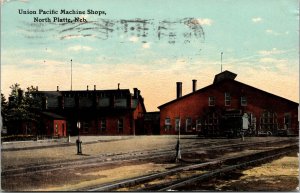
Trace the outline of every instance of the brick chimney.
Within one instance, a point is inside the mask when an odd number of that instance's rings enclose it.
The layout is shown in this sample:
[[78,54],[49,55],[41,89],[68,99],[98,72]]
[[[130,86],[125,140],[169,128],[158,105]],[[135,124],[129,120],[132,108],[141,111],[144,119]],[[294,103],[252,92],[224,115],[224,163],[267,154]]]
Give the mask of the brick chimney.
[[177,99],[181,97],[182,95],[182,82],[176,82],[177,88]]
[[59,91],[59,86],[57,86],[57,91]]
[[134,98],[137,99],[138,97],[138,89],[136,88],[132,89],[134,90]]
[[197,80],[193,79],[192,81],[193,83],[192,87],[193,85],[193,91],[194,93],[197,89]]
[[89,86],[87,84],[87,92],[89,90]]

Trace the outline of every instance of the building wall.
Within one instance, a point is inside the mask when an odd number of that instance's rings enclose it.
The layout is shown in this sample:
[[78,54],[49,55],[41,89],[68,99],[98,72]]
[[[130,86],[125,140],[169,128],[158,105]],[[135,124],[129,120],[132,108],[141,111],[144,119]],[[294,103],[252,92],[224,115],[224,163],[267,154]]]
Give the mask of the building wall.
[[53,121],[52,121],[48,119],[44,118],[43,120],[44,126],[44,130],[47,136],[52,136],[53,134]]
[[137,107],[136,108],[133,112],[133,116],[132,127],[133,130],[135,135],[141,135],[146,134],[144,130],[144,114],[147,112],[145,112],[143,107],[141,103],[138,103]]
[[[256,129],[256,135],[260,129],[261,125],[261,119],[265,111],[271,112],[276,114],[278,126],[279,129],[285,129],[284,120],[286,115],[290,115],[291,119],[291,123],[288,129],[291,134],[298,134],[298,104],[284,99],[258,90],[252,87],[230,80],[224,81],[201,90],[181,99],[162,107],[160,114],[160,128],[161,134],[176,134],[175,127],[175,121],[176,117],[181,117],[181,132],[190,133],[197,133],[196,120],[199,119],[205,119],[210,112],[215,112],[216,116],[227,110],[239,110],[243,113],[251,113],[256,119],[256,125],[254,122]],[[225,106],[225,91],[231,94],[231,106]],[[185,122],[187,118],[191,118],[192,122],[192,129],[188,131],[185,131]],[[211,96],[215,97],[215,106],[208,106],[208,98]],[[241,106],[241,96],[247,96],[247,106]],[[170,118],[171,122],[171,129],[166,129],[165,122],[166,118]]]
[[[128,111],[130,112],[123,113],[121,114],[117,113],[114,115],[100,115],[91,119],[82,119],[80,120],[81,124],[80,134],[83,135],[130,135],[134,134],[134,121],[132,118],[132,112]],[[88,125],[85,127],[84,123]],[[105,122],[104,124],[101,122]]]

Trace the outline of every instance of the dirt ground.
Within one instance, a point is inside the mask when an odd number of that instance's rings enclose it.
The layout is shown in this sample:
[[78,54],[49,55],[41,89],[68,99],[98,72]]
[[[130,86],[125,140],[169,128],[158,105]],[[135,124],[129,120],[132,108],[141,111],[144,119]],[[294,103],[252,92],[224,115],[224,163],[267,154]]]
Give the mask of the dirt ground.
[[[175,147],[177,139],[177,136],[171,135],[170,136],[166,135],[167,136],[135,136],[129,139],[106,141],[90,144],[82,143],[82,151],[85,156],[96,156],[100,154],[127,152],[138,150],[150,150],[160,149],[170,145]],[[1,165],[2,169],[23,165],[38,164],[43,164],[55,162],[71,160],[80,159],[80,156],[76,155],[77,151],[75,143],[73,146],[69,146],[46,148],[26,150],[14,151],[1,151]],[[256,142],[274,139],[270,137],[269,138],[261,137],[253,138],[245,138],[245,142],[255,140]],[[187,142],[203,140],[207,139],[190,139],[182,137],[182,143]],[[227,141],[227,139],[218,139],[218,141]],[[241,139],[233,139],[233,141],[238,141]]]
[[[175,167],[173,163],[161,162],[159,160],[152,162],[147,162],[121,163],[104,167],[94,167],[80,168],[65,170],[58,170],[54,172],[46,172],[25,176],[11,176],[7,178],[1,178],[2,189],[6,191],[67,191],[109,182],[126,178],[130,178],[134,177],[166,170],[171,167]],[[187,190],[232,191],[295,191],[299,185],[298,175],[299,169],[299,162],[297,154],[293,154],[260,166],[242,171],[237,171],[221,178],[213,181],[202,183]],[[119,141],[113,141],[88,144],[83,144],[83,153],[87,156],[96,156],[100,154],[127,152],[138,150],[153,150],[168,147],[174,149],[177,138],[173,136],[158,137],[152,136],[146,136],[133,139],[127,139]],[[1,153],[2,168],[17,167],[21,165],[28,164],[46,163],[70,160],[80,158],[76,153],[76,147],[70,146],[65,147],[59,147],[17,151],[6,151]],[[195,139],[185,139],[187,144]],[[261,139],[254,140],[266,140],[266,138]]]
[[[77,151],[75,144],[74,146],[70,146],[49,148],[36,149],[32,150],[11,151],[7,151],[1,152],[1,163],[2,169],[13,167],[26,164],[36,164],[57,162],[61,160],[63,161],[70,160],[80,159],[80,156],[76,155]],[[102,142],[91,144],[82,144],[82,151],[85,156],[96,156],[100,154],[105,154],[127,152],[138,150],[148,150],[159,149],[166,146],[174,144],[174,148],[177,140],[175,136],[159,137],[151,136],[145,136],[141,137],[137,137],[133,139],[128,139],[117,141]]]
[[226,186],[230,189],[236,191],[299,191],[299,159],[298,155],[290,155],[263,165],[259,167],[257,167],[243,171],[242,174],[243,174],[237,182],[233,181],[223,187],[219,187],[222,189],[227,189]]
[[[141,163],[130,163],[119,165],[112,165],[108,167],[76,169],[76,171],[72,170],[64,171],[65,172],[58,171],[54,173],[41,173],[35,174],[25,178],[21,176],[14,177],[13,176],[14,180],[10,179],[2,179],[10,182],[5,184],[4,190],[7,191],[71,191],[77,190],[81,188],[88,187],[128,178],[131,178],[148,174],[165,171],[169,168],[175,166],[175,164],[159,164],[151,162],[150,163],[144,162],[145,163],[139,162]],[[48,178],[49,174],[51,176],[51,178]]]
[[204,182],[200,182],[194,186],[184,187],[183,190],[194,189],[192,190],[207,191],[236,191],[241,192],[245,191],[249,192],[257,192],[262,191],[266,192],[283,191],[299,191],[299,156],[295,153],[262,165],[241,171],[237,171],[229,173],[223,174],[222,176],[212,180]]

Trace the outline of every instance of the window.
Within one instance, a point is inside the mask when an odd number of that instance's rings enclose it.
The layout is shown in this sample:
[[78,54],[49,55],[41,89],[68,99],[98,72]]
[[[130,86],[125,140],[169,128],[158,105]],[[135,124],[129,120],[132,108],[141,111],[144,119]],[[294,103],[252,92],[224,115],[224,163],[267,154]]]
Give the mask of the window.
[[192,130],[192,119],[190,118],[186,118],[186,128],[185,128],[187,132]]
[[105,132],[106,130],[106,119],[104,118],[103,117],[100,121],[100,125],[99,126],[100,132]]
[[247,106],[247,98],[244,96],[242,96],[241,99],[241,106]]
[[209,97],[209,106],[215,106],[215,97],[211,97],[213,96]]
[[219,127],[219,123],[220,115],[219,115],[215,112],[209,112],[211,113],[207,113],[203,119],[202,125],[202,129],[205,134],[208,135],[218,135],[220,131]]
[[167,131],[167,130],[171,129],[171,119],[170,118],[166,118],[165,121],[165,131]]
[[285,113],[284,118],[284,129],[288,129],[291,128],[291,114],[289,113]]
[[48,101],[46,97],[45,102],[45,109],[48,109]]
[[271,132],[273,134],[275,133],[278,128],[277,115],[276,113],[267,111],[265,111],[262,114],[261,118],[260,116],[260,131],[258,131],[264,133]]
[[143,113],[141,112],[138,113],[138,118],[142,118],[143,117]]
[[56,122],[55,127],[55,134],[58,135],[58,124]]
[[201,119],[197,119],[196,122],[196,131],[201,131]]
[[123,133],[123,119],[119,119],[118,122],[118,133]]
[[231,98],[230,93],[226,92],[225,95],[225,106],[230,106],[231,104]]
[[175,131],[179,131],[180,127],[180,118],[176,118],[175,121]]

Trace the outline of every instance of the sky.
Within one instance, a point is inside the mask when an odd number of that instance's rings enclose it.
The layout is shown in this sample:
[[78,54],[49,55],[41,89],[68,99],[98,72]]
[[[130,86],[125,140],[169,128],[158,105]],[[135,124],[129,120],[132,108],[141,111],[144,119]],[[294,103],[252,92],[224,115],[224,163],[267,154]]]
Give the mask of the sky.
[[86,90],[87,84],[91,89],[95,84],[98,90],[117,89],[119,82],[121,89],[129,89],[132,93],[134,88],[140,89],[144,100],[147,111],[158,111],[157,107],[176,98],[176,82],[183,82],[183,95],[189,94],[192,90],[192,79],[197,79],[197,90],[211,84],[215,75],[221,72],[221,68],[238,74],[236,80],[288,99],[297,102],[299,101],[299,0],[150,0],[17,0],[1,0],[1,91],[7,98],[10,92],[10,86],[15,83],[19,83],[23,89],[32,85],[38,86],[39,90],[56,90],[56,85],[62,90],[71,90],[71,63],[72,65],[72,90]]

